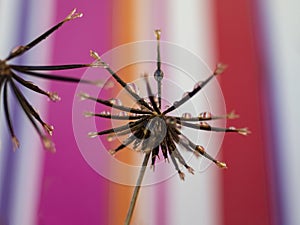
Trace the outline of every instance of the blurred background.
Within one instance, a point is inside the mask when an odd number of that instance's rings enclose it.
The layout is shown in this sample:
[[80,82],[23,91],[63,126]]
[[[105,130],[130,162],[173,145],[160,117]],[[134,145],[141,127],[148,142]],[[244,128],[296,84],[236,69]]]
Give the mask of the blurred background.
[[[84,13],[83,17],[70,22],[38,46],[18,59],[19,64],[58,64],[90,62],[89,50],[93,49],[102,54],[119,45],[137,41],[154,39],[153,30],[159,27],[162,31],[162,40],[178,44],[197,55],[213,69],[217,62],[224,62],[230,66],[219,79],[228,112],[235,109],[241,118],[227,123],[237,127],[248,127],[253,132],[247,137],[226,134],[218,158],[227,163],[228,169],[224,171],[212,166],[204,173],[197,173],[181,182],[177,175],[161,183],[142,188],[132,224],[183,225],[187,224],[226,225],[253,224],[257,225],[280,224],[295,225],[300,223],[300,200],[299,159],[300,107],[296,97],[300,97],[298,68],[300,49],[300,2],[293,0],[254,1],[248,0],[135,1],[107,0],[90,1],[44,0],[0,0],[0,58],[4,59],[15,46],[27,43],[67,16],[73,8]],[[77,85],[34,80],[46,89],[58,92],[63,100],[57,103],[48,102],[44,97],[29,92],[25,93],[45,119],[56,128],[53,137],[58,151],[54,154],[44,151],[37,134],[25,119],[19,107],[11,99],[14,123],[21,147],[14,153],[3,117],[3,110],[1,104],[0,145],[0,225],[6,225],[107,224],[122,224],[124,219],[133,189],[110,181],[97,174],[86,162],[79,151],[73,134],[72,119],[72,106]],[[85,70],[76,70],[71,75],[80,77]]]

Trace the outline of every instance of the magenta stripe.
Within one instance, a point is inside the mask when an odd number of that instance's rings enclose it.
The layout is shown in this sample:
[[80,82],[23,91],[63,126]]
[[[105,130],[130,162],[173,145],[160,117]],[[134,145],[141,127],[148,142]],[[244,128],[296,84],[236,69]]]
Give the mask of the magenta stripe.
[[[51,89],[59,92],[62,99],[60,103],[54,104],[50,103],[50,116],[49,120],[55,127],[54,140],[56,144],[57,154],[46,154],[39,215],[39,224],[70,224],[74,225],[91,224],[108,224],[108,181],[101,177],[92,170],[84,160],[79,151],[73,135],[72,124],[72,105],[75,94],[76,85],[72,84],[52,83]],[[106,4],[97,4],[100,2],[88,2],[76,0],[78,1],[72,1],[72,6],[66,1],[57,1],[57,22],[63,18],[76,6],[79,11],[84,13],[83,18],[77,19],[65,25],[62,29],[57,32],[54,44],[53,59],[54,64],[75,62],[91,62],[89,55],[89,49],[96,49],[100,54],[111,48],[111,2],[106,0]],[[71,75],[80,77],[85,71],[74,71]]]

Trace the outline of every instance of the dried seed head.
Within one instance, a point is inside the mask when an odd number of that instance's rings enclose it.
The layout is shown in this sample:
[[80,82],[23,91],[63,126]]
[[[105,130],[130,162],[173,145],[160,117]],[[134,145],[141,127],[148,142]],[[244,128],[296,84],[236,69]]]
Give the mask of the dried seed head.
[[[169,106],[163,111],[161,109],[161,100],[163,72],[161,68],[160,51],[160,42],[161,34],[160,30],[155,30],[157,42],[156,48],[157,50],[157,58],[156,62],[157,68],[154,73],[154,78],[156,82],[157,86],[154,93],[149,82],[149,76],[146,72],[142,76],[146,83],[147,97],[140,96],[138,88],[135,83],[127,83],[101,59],[98,53],[94,51],[90,51],[90,55],[96,60],[93,65],[104,67],[115,81],[120,84],[135,101],[138,106],[132,107],[120,104],[118,99],[113,99],[107,100],[91,97],[87,94],[83,93],[80,94],[81,99],[89,99],[112,108],[117,108],[121,113],[112,115],[108,112],[100,113],[86,113],[85,116],[97,116],[108,119],[128,121],[126,124],[109,129],[96,132],[90,132],[88,136],[93,137],[107,135],[107,141],[113,141],[116,136],[126,135],[131,133],[133,135],[128,135],[124,142],[113,150],[109,150],[110,154],[114,154],[119,151],[132,144],[134,150],[139,149],[146,155],[145,159],[151,155],[152,157],[152,165],[154,166],[156,157],[158,157],[161,151],[166,161],[170,155],[173,164],[181,179],[184,180],[185,174],[179,170],[179,164],[184,165],[189,172],[193,174],[194,170],[188,166],[178,147],[179,144],[188,151],[192,152],[198,157],[201,155],[213,162],[220,168],[226,168],[226,164],[218,161],[207,152],[202,146],[195,144],[181,132],[181,128],[184,127],[211,132],[234,132],[246,135],[250,132],[245,128],[241,129],[211,126],[208,122],[212,120],[225,119],[227,118],[232,119],[238,117],[233,111],[226,115],[213,115],[209,112],[203,112],[198,115],[193,117],[188,111],[180,116],[172,116],[169,113],[180,107],[187,102],[201,90],[217,75],[221,74],[228,65],[222,64],[217,64],[213,73],[203,81],[196,83],[193,89],[185,92],[182,97]],[[163,123],[166,131],[163,136],[161,133]],[[124,117],[123,113],[129,114],[128,118]],[[163,122],[152,122],[157,120]]]
[[[124,105],[118,104],[117,99],[106,100],[98,98],[91,97],[84,93],[80,94],[81,99],[89,99],[109,107],[118,109],[121,113],[129,113],[127,118],[121,115],[116,114],[110,115],[110,112],[98,113],[93,114],[103,118],[114,120],[114,119],[126,121],[126,123],[109,129],[89,133],[90,138],[103,135],[108,135],[106,140],[111,141],[116,137],[128,135],[117,147],[108,152],[113,155],[131,145],[133,150],[138,150],[144,153],[145,155],[128,212],[125,223],[129,225],[134,207],[150,156],[152,161],[150,167],[154,169],[156,157],[159,157],[160,151],[167,162],[169,155],[173,164],[181,180],[185,180],[185,175],[180,169],[181,164],[187,169],[189,173],[193,174],[194,170],[187,164],[178,147],[179,144],[188,151],[193,153],[198,157],[201,155],[217,165],[219,168],[227,168],[226,164],[217,160],[206,152],[203,147],[194,143],[181,132],[181,128],[184,127],[211,132],[232,132],[244,134],[249,133],[246,128],[241,129],[211,126],[205,121],[229,118],[236,118],[234,111],[227,115],[215,116],[208,112],[201,113],[198,117],[194,117],[188,112],[181,116],[173,116],[169,114],[187,102],[208,84],[217,75],[221,74],[227,66],[223,64],[217,64],[216,68],[213,73],[203,81],[197,83],[192,90],[185,92],[181,99],[177,99],[173,104],[162,111],[161,109],[163,72],[161,68],[162,64],[160,58],[160,42],[161,34],[160,30],[155,30],[157,42],[156,48],[157,50],[157,58],[156,62],[157,68],[153,74],[157,85],[154,93],[148,78],[148,74],[144,74],[143,76],[146,83],[147,97],[140,96],[137,87],[134,83],[127,83],[101,59],[99,55],[94,51],[90,51],[90,55],[95,59],[94,65],[104,67],[115,81],[121,85],[134,100],[137,106],[132,107]],[[88,116],[93,115],[89,112]]]
[[[33,76],[45,79],[67,82],[83,83],[90,84],[103,85],[98,81],[81,80],[81,79],[75,77],[63,76],[53,74],[44,71],[53,71],[74,69],[90,67],[90,64],[82,63],[78,64],[58,65],[33,66],[25,65],[10,64],[10,60],[15,59],[39,44],[65,24],[65,22],[81,17],[84,14],[76,12],[75,8],[68,16],[34,39],[25,45],[21,45],[14,48],[4,60],[0,60],[0,77],[1,75],[0,84],[0,97],[4,100],[3,108],[4,106],[5,121],[7,125],[15,147],[15,149],[19,147],[19,143],[15,135],[11,116],[10,115],[8,94],[9,90],[15,97],[15,99],[34,127],[39,135],[46,149],[53,151],[55,151],[54,145],[50,139],[43,134],[45,133],[40,130],[39,126],[43,127],[48,134],[52,136],[53,127],[45,123],[40,116],[38,112],[30,102],[22,91],[22,88],[26,88],[36,93],[47,96],[52,101],[59,101],[60,98],[56,92],[49,92],[44,90],[37,85],[27,80],[25,76]],[[24,77],[19,75],[21,74],[25,75]],[[16,85],[17,82],[21,85]]]

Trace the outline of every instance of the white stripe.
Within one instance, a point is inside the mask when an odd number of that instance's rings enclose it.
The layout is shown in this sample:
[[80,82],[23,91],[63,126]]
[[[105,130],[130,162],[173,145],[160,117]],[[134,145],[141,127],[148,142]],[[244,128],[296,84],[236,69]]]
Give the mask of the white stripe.
[[[21,146],[17,154],[20,155],[16,172],[15,185],[13,204],[14,209],[11,216],[11,223],[16,225],[20,224],[29,225],[36,224],[38,218],[38,206],[39,202],[42,170],[44,150],[41,144],[39,137],[24,114],[23,114],[19,121],[24,121],[24,125],[21,129],[21,133],[20,138]],[[32,40],[53,25],[54,5],[54,1],[48,0],[47,1],[31,0],[28,7],[31,10],[28,13],[27,23],[28,25],[26,39],[26,43]],[[49,52],[51,49],[51,38],[48,38],[41,46],[37,46],[30,50],[26,55],[25,63],[30,64],[47,64],[49,57],[50,57]],[[47,121],[47,98],[31,91],[24,91],[25,94],[33,105],[33,106],[37,108],[42,118]],[[46,82],[36,79],[30,78],[29,80],[39,84],[39,85],[47,90]]]
[[[168,207],[169,211],[168,218],[168,224],[184,225],[189,224],[203,224],[210,225],[221,224],[220,213],[220,201],[218,189],[219,183],[217,170],[214,166],[202,173],[197,173],[193,176],[189,175],[183,167],[182,171],[186,173],[186,180],[182,183],[177,175],[168,181],[168,189],[169,197]],[[170,0],[168,6],[168,11],[169,17],[167,23],[167,30],[163,33],[167,33],[167,40],[180,45],[196,54],[210,65],[214,64],[213,35],[212,26],[213,28],[212,18],[211,1],[195,1],[197,0],[190,1]],[[192,89],[197,79],[198,74],[189,74],[191,79],[187,79],[181,74],[168,74],[169,78],[173,80],[186,90],[188,91]],[[201,109],[203,103],[198,100],[192,103],[197,109]],[[184,129],[189,137],[198,132],[194,130],[190,133],[188,129]],[[205,143],[204,139],[198,138],[196,143],[201,144]],[[204,91],[210,95],[213,94],[208,87]],[[170,90],[169,96],[174,95],[174,90]],[[207,151],[213,150],[214,145],[211,145]],[[188,107],[183,106],[183,108],[189,111]],[[199,95],[195,98],[199,99]]]
[[275,118],[276,124],[274,126],[277,137],[278,158],[282,172],[282,177],[279,178],[283,196],[283,207],[286,221],[284,221],[286,225],[300,224],[299,210],[300,206],[300,180],[296,178],[299,177],[300,165],[299,163],[300,153],[299,149],[300,143],[299,135],[300,131],[300,110],[299,101],[300,91],[299,87],[300,81],[299,71],[300,53],[300,32],[298,28],[300,25],[300,2],[293,0],[284,1],[276,0],[269,0],[263,7],[263,15],[266,15],[265,22],[265,31],[268,36],[269,52],[270,61],[269,64],[270,69],[269,82],[272,83],[272,94],[276,101],[276,111],[271,113],[276,113]]
[[[133,224],[145,224],[143,225],[152,224],[156,224],[156,203],[157,205],[156,199],[155,186],[151,185],[149,186],[143,186],[139,194],[137,202],[135,214],[136,218]],[[134,39],[138,41],[143,40],[148,40],[154,38],[154,33],[153,22],[150,8],[154,7],[154,2],[148,1],[135,1],[134,7],[135,7],[134,11],[135,15],[134,18],[136,18],[134,26],[135,28]],[[136,78],[140,78],[141,74],[146,72],[150,75],[153,73],[152,68],[144,64],[137,64],[136,67]],[[136,54],[138,54],[139,49],[136,49]],[[142,157],[137,154],[136,157]],[[139,88],[144,88],[143,86]],[[155,49],[152,50],[155,51]]]
[[[14,48],[16,43],[18,39],[18,24],[20,12],[19,5],[21,4],[20,0],[14,0],[16,1],[8,0],[2,0],[0,3],[0,31],[1,35],[0,48],[0,59],[3,59],[7,57],[10,51]],[[7,142],[11,140],[10,135],[6,133],[8,133],[8,128],[6,123],[4,120],[4,111],[2,105],[2,97],[0,100],[1,107],[0,105],[0,194],[2,190],[2,184],[3,174],[5,170],[5,162],[2,160],[5,160],[6,151],[11,151],[5,148]]]
[[20,10],[18,6],[21,4],[21,0],[17,0],[13,1],[9,0],[2,0],[0,4],[0,31],[2,35],[1,34],[0,51],[0,58],[3,59],[8,55],[11,50],[15,47],[16,41],[18,38],[16,34],[17,32],[18,23],[20,14]]

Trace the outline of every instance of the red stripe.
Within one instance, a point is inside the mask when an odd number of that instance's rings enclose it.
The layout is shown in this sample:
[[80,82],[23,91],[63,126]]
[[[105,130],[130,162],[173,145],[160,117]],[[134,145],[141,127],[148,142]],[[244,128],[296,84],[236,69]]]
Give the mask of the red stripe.
[[228,170],[223,172],[222,183],[223,181],[223,216],[225,225],[256,224],[266,225],[271,224],[270,202],[268,181],[266,151],[266,144],[264,141],[262,109],[261,105],[263,100],[259,97],[263,94],[260,89],[261,75],[254,36],[256,31],[252,24],[255,13],[251,5],[251,0],[229,0],[223,1],[215,0],[216,10],[217,33],[219,50],[219,60],[229,65],[228,70],[224,74],[221,81],[222,88],[228,110],[234,109],[240,114],[241,118],[234,121],[229,121],[229,125],[233,125],[239,127],[249,127],[252,132],[248,137],[239,136],[231,134],[225,136],[222,152],[225,160],[229,166]]

